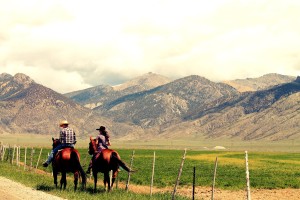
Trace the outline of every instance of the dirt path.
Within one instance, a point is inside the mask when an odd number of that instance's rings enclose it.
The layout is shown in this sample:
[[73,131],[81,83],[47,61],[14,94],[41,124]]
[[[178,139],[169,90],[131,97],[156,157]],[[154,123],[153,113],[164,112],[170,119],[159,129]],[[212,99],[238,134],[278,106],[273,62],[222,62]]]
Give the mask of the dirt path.
[[[251,192],[251,200],[300,200],[300,189],[278,189],[274,190],[258,189],[252,189]],[[214,195],[214,200],[247,200],[246,191],[241,190],[237,191],[222,190],[216,189]],[[195,190],[195,199],[200,200],[211,200],[211,188],[205,187],[197,187]],[[150,187],[140,186],[136,186],[130,185],[128,190],[140,193],[150,194]],[[181,187],[177,189],[177,194],[180,195],[192,198],[192,188]],[[174,188],[167,188],[161,189],[153,188],[153,192],[168,192],[172,193]],[[120,188],[126,187],[121,184]]]
[[49,194],[44,192],[32,189],[21,184],[8,179],[0,176],[0,199],[3,200],[29,200],[27,199],[34,200],[62,200],[64,199]]
[[[28,199],[33,200],[63,200],[63,199],[49,194],[44,192],[33,189],[0,176],[0,200],[26,200]],[[254,200],[300,200],[300,189],[291,189],[269,190],[265,190],[252,189],[251,192],[251,199]],[[246,200],[246,191],[238,191],[218,190],[218,188],[215,192],[214,197],[215,200]],[[205,187],[197,187],[195,191],[195,199],[204,200],[211,200],[211,188]],[[129,185],[129,190],[134,192],[141,193],[150,194],[150,186],[145,186]],[[177,195],[183,195],[188,197],[192,197],[192,188],[179,187],[177,191]],[[173,192],[173,187],[160,189],[158,188],[153,188],[153,193],[160,192]],[[119,188],[125,188],[125,185],[123,183],[119,183]],[[101,187],[101,185],[98,186]]]

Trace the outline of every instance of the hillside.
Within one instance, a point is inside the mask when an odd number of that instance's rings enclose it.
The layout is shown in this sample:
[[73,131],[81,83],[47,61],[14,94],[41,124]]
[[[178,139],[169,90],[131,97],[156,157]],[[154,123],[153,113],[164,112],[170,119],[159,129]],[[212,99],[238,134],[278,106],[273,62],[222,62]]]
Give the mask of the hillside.
[[94,109],[102,115],[112,118],[116,121],[121,122],[130,122],[143,127],[144,128],[149,128],[155,126],[168,126],[169,123],[177,123],[181,121],[182,117],[196,109],[206,109],[215,105],[210,102],[220,103],[224,102],[240,94],[232,87],[222,83],[215,83],[203,77],[194,75],[173,81],[169,83],[147,91],[132,94],[124,96]]
[[300,76],[295,81],[265,90],[251,93],[246,93],[243,95],[225,103],[197,115],[191,116],[189,119],[175,127],[169,127],[164,130],[161,137],[170,137],[170,133],[172,133],[172,137],[178,137],[183,133],[195,133],[193,137],[204,134],[207,137],[215,137],[238,138],[245,140],[259,140],[263,139],[272,140],[278,140],[296,138],[300,138]]
[[55,134],[59,131],[58,122],[62,119],[67,119],[72,127],[77,131],[77,135],[82,136],[89,134],[96,134],[95,129],[101,125],[107,126],[112,135],[117,135],[121,134],[123,137],[127,132],[132,133],[135,127],[136,132],[140,130],[136,127],[114,122],[95,113],[91,110],[80,105],[68,98],[48,88],[36,83],[27,76],[23,74],[16,74],[14,77],[5,75],[5,78],[1,78],[0,115],[1,115],[0,128],[1,126],[0,133],[24,133],[47,134]]
[[[56,92],[51,89],[36,83],[28,76],[19,73],[14,76],[7,74],[0,74],[0,133],[29,133],[58,135],[58,122],[63,118],[67,119],[80,137],[85,137],[96,134],[95,128],[101,125],[106,126],[113,137],[123,140],[140,139],[150,140],[154,137],[162,139],[182,139],[183,133],[185,139],[208,138],[236,138],[244,140],[280,140],[300,138],[300,76],[289,82],[251,92],[245,92],[241,93],[227,84],[213,82],[201,76],[193,75],[172,81],[165,84],[161,82],[154,84],[147,83],[151,79],[136,78],[117,88],[109,86],[99,86],[63,95]],[[277,77],[277,75],[269,75],[264,77],[271,82],[276,82],[276,78],[272,81],[272,77]],[[84,107],[89,102],[94,105],[92,109]],[[144,77],[158,77],[154,74],[148,74]],[[73,99],[67,97],[69,94]]]
[[272,73],[271,74],[267,74],[257,78],[253,78],[239,79],[229,81],[225,81],[223,82],[229,85],[230,85],[238,90],[238,91],[243,92],[252,91],[256,91],[260,90],[267,89],[274,86],[290,82],[295,80],[296,78],[297,77],[283,75]]
[[65,94],[66,97],[70,98],[84,106],[92,109],[96,107],[101,106],[117,99],[123,96],[132,94],[148,90],[170,82],[170,79],[166,77],[153,73],[149,72],[149,73],[137,77],[119,85],[113,86],[101,85],[83,90],[73,92]]
[[136,77],[124,83],[114,86],[113,87],[114,90],[119,91],[124,91],[128,90],[132,91],[129,93],[134,93],[151,89],[168,83],[172,80],[164,76],[150,72],[149,73]]

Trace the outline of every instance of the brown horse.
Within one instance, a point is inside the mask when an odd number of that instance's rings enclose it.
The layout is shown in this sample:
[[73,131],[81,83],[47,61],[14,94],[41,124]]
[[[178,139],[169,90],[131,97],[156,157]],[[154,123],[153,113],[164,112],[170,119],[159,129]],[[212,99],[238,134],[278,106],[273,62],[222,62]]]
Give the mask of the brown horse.
[[[66,177],[66,172],[70,172],[74,173],[74,191],[76,191],[79,177],[80,175],[82,179],[82,189],[85,189],[86,183],[86,176],[84,171],[80,163],[80,156],[79,152],[75,149],[70,147],[66,147],[59,151],[58,152],[54,157],[52,164],[53,173],[54,181],[55,186],[57,187],[57,176],[59,172],[61,172],[60,189],[65,189],[67,184]],[[53,142],[53,149],[59,145],[60,143],[59,139],[56,139],[52,138]]]
[[[128,172],[133,172],[130,168],[126,166],[126,165],[121,159],[119,155],[115,150],[109,149],[103,149],[99,154],[97,151],[96,139],[91,138],[90,136],[89,151],[89,155],[93,155],[92,164],[92,168],[94,180],[94,192],[96,192],[97,180],[97,173],[100,172],[104,174],[104,186],[106,190],[106,183],[108,186],[108,190],[109,192],[112,188],[119,171],[119,166],[120,166]],[[109,173],[112,169],[112,182],[110,183]]]

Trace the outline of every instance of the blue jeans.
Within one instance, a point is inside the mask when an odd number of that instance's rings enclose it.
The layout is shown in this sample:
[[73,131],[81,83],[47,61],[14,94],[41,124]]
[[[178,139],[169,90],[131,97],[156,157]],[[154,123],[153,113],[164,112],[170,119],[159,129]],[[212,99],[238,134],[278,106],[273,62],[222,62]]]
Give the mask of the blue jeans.
[[61,149],[66,147],[70,147],[74,148],[74,144],[71,144],[67,143],[65,144],[60,144],[56,147],[53,149],[52,150],[46,162],[48,165],[52,162],[54,155]]

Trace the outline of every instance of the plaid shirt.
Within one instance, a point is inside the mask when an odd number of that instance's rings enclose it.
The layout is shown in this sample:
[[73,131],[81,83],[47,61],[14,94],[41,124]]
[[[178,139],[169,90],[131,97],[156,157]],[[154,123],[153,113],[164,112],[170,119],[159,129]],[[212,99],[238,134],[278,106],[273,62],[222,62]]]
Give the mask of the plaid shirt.
[[66,127],[67,128],[63,128],[60,132],[60,137],[59,137],[62,144],[74,144],[76,141],[76,137],[75,133],[72,128]]

